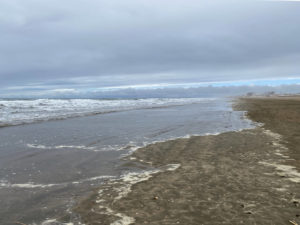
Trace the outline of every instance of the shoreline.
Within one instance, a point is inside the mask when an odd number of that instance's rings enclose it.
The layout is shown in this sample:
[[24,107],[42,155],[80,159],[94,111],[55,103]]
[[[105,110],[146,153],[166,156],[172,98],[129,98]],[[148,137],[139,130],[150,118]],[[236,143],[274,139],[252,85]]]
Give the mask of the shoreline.
[[[1,135],[1,144],[4,148],[1,155],[1,175],[6,178],[2,180],[1,195],[2,202],[0,224],[12,224],[17,221],[27,224],[41,224],[45,221],[49,224],[79,224],[76,215],[71,210],[77,202],[89,195],[92,191],[106,180],[92,178],[110,175],[117,178],[129,172],[140,172],[145,165],[140,164],[135,168],[129,165],[120,166],[123,162],[121,158],[129,151],[138,146],[177,137],[182,137],[188,134],[202,134],[226,131],[248,127],[248,123],[240,119],[242,113],[232,111],[230,102],[220,99],[199,104],[189,104],[183,107],[176,106],[171,108],[139,110],[88,117],[76,118],[60,121],[51,121],[44,123],[31,124],[25,126],[5,128]],[[55,218],[57,222],[52,222]]]
[[[195,136],[151,144],[136,151],[124,158],[124,166],[141,170],[135,173],[129,173],[119,179],[110,181],[94,191],[90,197],[80,202],[73,210],[80,215],[84,224],[174,224],[275,224],[288,224],[290,221],[300,223],[299,207],[300,201],[299,190],[300,175],[296,167],[286,164],[291,158],[281,136],[267,129],[264,126],[235,132],[227,132],[216,135],[200,136]],[[250,108],[254,106],[248,104],[242,99],[238,106],[245,111],[247,105],[248,115],[252,120]],[[253,120],[261,123],[265,121]]]

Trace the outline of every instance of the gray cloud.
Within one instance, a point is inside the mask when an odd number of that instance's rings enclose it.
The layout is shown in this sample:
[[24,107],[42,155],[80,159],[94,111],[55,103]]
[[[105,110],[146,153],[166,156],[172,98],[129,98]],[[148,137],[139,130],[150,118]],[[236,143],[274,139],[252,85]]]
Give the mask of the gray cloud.
[[300,3],[295,2],[233,1],[192,1],[168,0],[164,1],[132,0],[119,1],[85,0],[71,1],[47,0],[43,1],[31,0],[1,0],[0,5],[0,81],[0,88],[7,92],[13,87],[20,87],[48,89],[66,89],[79,88],[84,89],[107,86],[136,84],[195,82],[293,76],[300,75],[300,31],[299,27],[300,15]]

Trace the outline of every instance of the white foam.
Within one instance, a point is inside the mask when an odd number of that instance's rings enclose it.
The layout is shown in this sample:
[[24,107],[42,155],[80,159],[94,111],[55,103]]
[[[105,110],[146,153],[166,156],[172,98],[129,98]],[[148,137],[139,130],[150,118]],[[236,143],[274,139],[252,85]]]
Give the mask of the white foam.
[[[118,193],[117,197],[115,197],[114,201],[116,201],[128,195],[128,194],[131,190],[132,185],[147,180],[151,177],[151,174],[159,172],[158,170],[156,171],[145,171],[142,173],[138,173],[134,172],[128,173],[122,176],[119,180],[114,180],[110,182],[112,183],[117,182],[121,182],[122,186],[118,188],[114,188],[114,190]],[[98,198],[96,199],[96,203],[99,204],[99,208],[103,210],[106,215],[116,216],[120,218],[109,225],[127,225],[131,224],[135,222],[135,219],[126,215],[125,214],[116,212],[106,205],[105,206],[105,201],[102,197],[104,190],[99,190],[98,193]]]
[[120,219],[117,220],[109,224],[112,225],[129,225],[135,222],[135,219],[132,217],[130,217],[122,213],[117,213],[113,210],[110,208],[105,206],[99,205],[99,208],[105,211],[105,214],[108,215],[119,217]]
[[102,175],[104,176],[99,176],[83,179],[78,181],[70,182],[73,184],[77,184],[85,182],[98,180],[103,179],[108,179],[115,178],[115,176],[108,176]]
[[[240,132],[246,130],[251,130],[254,128],[250,127],[252,128],[242,128],[240,129],[227,131],[210,133],[203,133],[199,134],[195,133],[196,134],[189,134],[182,136],[173,137],[165,138],[161,140],[151,141],[153,142],[144,142],[140,145],[134,145],[130,144],[123,147],[121,147],[115,150],[119,151],[128,150],[128,152],[126,153],[121,155],[120,158],[123,158],[129,156],[134,152],[141,148],[143,148],[149,145],[167,142],[168,141],[172,141],[180,139],[189,139],[193,137],[215,136],[216,136],[226,132]],[[133,160],[134,156],[129,159]],[[151,164],[153,164],[150,162],[145,162]]]
[[262,164],[266,166],[270,166],[275,168],[277,170],[277,174],[281,176],[288,177],[286,178],[290,180],[291,181],[296,183],[300,183],[300,174],[296,169],[296,167],[287,165],[278,164],[276,163],[260,162],[260,164]]
[[128,173],[122,176],[121,179],[120,179],[123,185],[124,186],[119,187],[114,190],[118,192],[118,196],[115,199],[115,201],[127,196],[131,191],[131,189],[133,185],[147,180],[152,177],[153,174],[160,172],[160,170],[153,170],[151,171],[145,171],[141,173],[133,172]]
[[0,126],[6,126],[43,121],[54,119],[62,119],[72,117],[90,115],[101,113],[105,113],[135,109],[152,108],[165,107],[198,103],[206,101],[211,101],[216,99],[210,98],[162,98],[160,99],[141,99],[119,100],[106,100],[84,99],[72,99],[68,100],[60,99],[48,99],[26,100],[0,100],[0,112],[1,116],[0,121]]
[[39,184],[31,182],[25,183],[13,184],[5,180],[0,180],[0,188],[23,188],[27,189],[34,188],[48,188],[58,186],[65,186],[70,184],[74,184],[74,185],[82,183],[87,182],[105,179],[111,179],[116,177],[114,176],[107,176],[103,175],[105,176],[100,176],[92,177],[76,181],[71,182],[67,182],[56,184]]
[[[272,131],[264,129],[264,131],[263,132],[267,135],[273,138],[278,141],[282,139],[282,136],[280,134],[272,132]],[[274,141],[275,144],[280,145],[279,143],[275,142]]]
[[289,159],[290,157],[285,155],[281,153],[276,151],[275,154],[276,155],[286,159]]
[[[281,176],[286,177],[291,181],[296,183],[300,183],[300,174],[294,166],[280,164],[275,162],[271,162],[261,161],[263,162],[258,162],[263,165],[268,166],[274,167],[277,172],[276,173]],[[274,140],[272,143],[274,147],[278,148],[276,149],[274,154],[281,157],[285,159],[289,159],[289,156],[284,155],[282,152],[287,150],[287,148],[281,144],[280,143],[281,138],[282,140],[282,136],[281,135],[265,129],[264,132],[267,135],[273,138]]]
[[12,184],[8,182],[4,181],[0,181],[0,187],[5,188],[27,188],[25,189],[34,188],[46,188],[56,186],[60,185],[58,184],[37,184],[32,182],[19,184]]
[[91,150],[93,151],[97,149],[94,147],[89,147],[81,145],[63,145],[53,146],[49,146],[34,144],[29,144],[25,145],[29,148],[42,149],[71,149],[69,148],[74,149],[78,149]]
[[116,213],[115,216],[117,216],[121,218],[121,219],[118,220],[113,222],[114,223],[109,224],[112,225],[129,225],[135,222],[135,219],[131,217],[129,217],[124,214],[120,213]]
[[[43,225],[76,225],[72,222],[64,223],[62,223],[58,221],[56,220],[58,219],[48,219],[44,221],[40,224]],[[76,222],[77,225],[84,225],[84,224],[80,222]],[[35,223],[32,225],[36,225]]]
[[98,147],[99,146],[93,146],[75,145],[65,145],[49,146],[38,144],[26,144],[26,147],[34,149],[54,150],[57,149],[73,149],[89,151],[97,152],[114,151],[120,151],[126,149],[126,145],[125,147],[121,147],[117,145],[110,145]]
[[178,169],[181,165],[182,164],[168,164],[166,170],[169,171],[174,171]]
[[41,225],[50,225],[57,222],[57,220],[55,219],[47,219],[47,220],[41,223]]
[[160,172],[169,171],[173,171],[177,169],[182,165],[179,164],[169,164],[165,166],[160,168],[160,169],[144,171],[142,172],[130,172],[122,176],[121,177],[119,181],[120,182],[122,183],[122,186],[115,189],[116,192],[118,192],[118,194],[114,201],[116,201],[122,198],[127,196],[131,191],[132,186],[135,184],[145,181],[149,180],[153,175]]
[[[179,168],[181,164],[169,164],[167,165],[160,168],[160,169],[144,171],[140,172],[130,172],[123,175],[122,175],[120,179],[116,180],[111,180],[110,183],[112,185],[117,183],[121,185],[113,189],[117,194],[118,195],[114,198],[114,202],[119,200],[127,196],[131,191],[133,185],[141,182],[149,180],[153,175],[160,172],[169,171],[173,171]],[[99,208],[105,211],[104,213],[108,215],[111,215],[116,216],[120,218],[109,225],[127,225],[131,224],[135,222],[135,219],[124,214],[116,212],[113,210],[108,206],[107,207],[106,201],[103,197],[104,193],[109,189],[100,189],[98,192],[98,196],[95,203],[99,204]]]
[[287,192],[289,190],[286,188],[274,188],[278,191],[281,192]]

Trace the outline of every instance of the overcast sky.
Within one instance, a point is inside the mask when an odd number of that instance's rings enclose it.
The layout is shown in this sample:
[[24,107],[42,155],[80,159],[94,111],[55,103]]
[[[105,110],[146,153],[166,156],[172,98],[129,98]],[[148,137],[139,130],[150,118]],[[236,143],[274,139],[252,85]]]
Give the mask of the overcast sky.
[[230,1],[174,0],[65,0],[0,0],[0,94],[7,96],[16,92],[21,93],[52,91],[59,93],[71,91],[93,91],[104,87],[166,85],[220,82],[263,79],[280,79],[300,77],[300,1],[269,1],[247,0]]

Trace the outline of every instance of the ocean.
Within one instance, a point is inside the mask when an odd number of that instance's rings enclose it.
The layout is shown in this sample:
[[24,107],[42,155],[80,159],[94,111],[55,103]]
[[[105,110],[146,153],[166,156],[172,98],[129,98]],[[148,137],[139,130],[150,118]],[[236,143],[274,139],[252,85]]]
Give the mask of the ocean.
[[93,189],[109,179],[115,179],[131,171],[124,165],[122,158],[141,147],[157,142],[196,135],[206,135],[239,130],[253,127],[252,122],[246,119],[243,112],[233,111],[231,107],[231,99],[215,98],[189,98],[165,99],[156,99],[97,100],[91,99],[74,99],[0,100],[0,224],[11,225],[17,222],[27,224],[57,225],[62,223],[57,222],[58,217],[68,215],[69,220],[67,224],[80,224],[71,209],[78,201],[88,195]]

